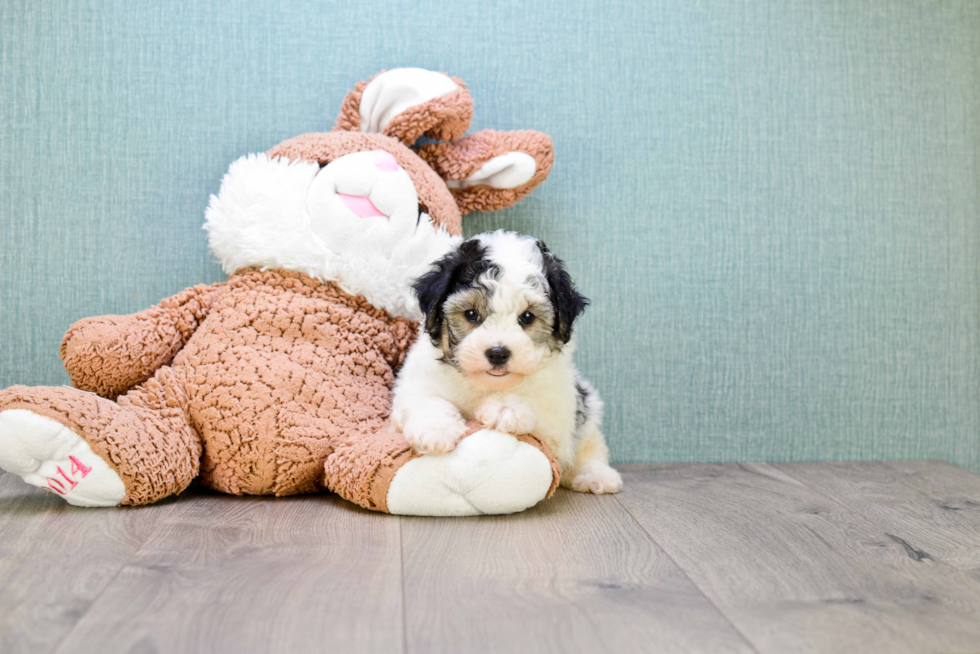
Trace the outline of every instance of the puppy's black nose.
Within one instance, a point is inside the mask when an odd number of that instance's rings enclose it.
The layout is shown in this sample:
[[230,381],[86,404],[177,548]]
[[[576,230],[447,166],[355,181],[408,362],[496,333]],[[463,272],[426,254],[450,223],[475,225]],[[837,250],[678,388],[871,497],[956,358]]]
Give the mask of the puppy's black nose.
[[485,353],[486,359],[495,366],[500,366],[504,364],[509,360],[511,353],[508,348],[501,346],[495,346],[486,350]]

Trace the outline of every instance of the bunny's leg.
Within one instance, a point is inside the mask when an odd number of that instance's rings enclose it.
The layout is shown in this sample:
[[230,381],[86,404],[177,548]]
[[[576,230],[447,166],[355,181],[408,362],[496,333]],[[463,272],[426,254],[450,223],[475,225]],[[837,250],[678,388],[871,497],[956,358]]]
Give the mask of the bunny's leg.
[[345,498],[367,509],[405,515],[456,516],[512,513],[522,511],[551,496],[561,476],[557,461],[546,445],[533,436],[515,437],[498,431],[481,428],[474,423],[451,452],[439,455],[416,455],[401,435],[383,429],[374,433],[356,433],[335,439],[325,465],[327,488]]
[[164,367],[143,384],[114,402],[84,391],[65,387],[12,387],[0,392],[0,468],[20,476],[28,483],[60,495],[70,504],[89,507],[148,504],[181,491],[197,476],[201,451],[200,439],[188,423],[183,388],[172,369]]

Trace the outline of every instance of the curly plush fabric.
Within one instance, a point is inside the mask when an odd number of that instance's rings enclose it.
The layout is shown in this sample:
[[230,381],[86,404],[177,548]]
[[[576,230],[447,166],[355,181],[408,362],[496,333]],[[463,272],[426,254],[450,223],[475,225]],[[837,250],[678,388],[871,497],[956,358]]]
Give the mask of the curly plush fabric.
[[[180,317],[201,322],[171,363],[113,402],[78,389],[14,387],[0,393],[0,410],[23,407],[56,420],[79,434],[121,475],[128,492],[123,504],[144,504],[181,491],[200,473],[202,483],[224,493],[287,495],[322,489],[323,462],[330,451],[330,439],[349,432],[381,430],[388,415],[395,370],[415,336],[415,323],[390,317],[361,298],[348,295],[331,283],[321,283],[299,273],[250,269],[214,286],[189,289],[149,310],[131,316],[88,319],[71,328],[64,345],[75,385],[112,392],[138,376],[129,367],[146,368],[135,354],[139,338],[157,346],[151,360],[170,355],[175,339],[182,338]],[[103,348],[97,339],[111,332],[121,345]]]
[[384,133],[394,137],[408,145],[414,144],[421,135],[437,140],[448,141],[461,138],[469,127],[473,113],[473,102],[463,82],[457,78],[451,78],[458,84],[459,88],[428,103],[411,109],[397,116],[386,126]]
[[111,399],[146,380],[159,368],[170,363],[174,356],[187,342],[207,313],[215,294],[223,287],[222,283],[211,286],[199,285],[185,290],[150,309],[127,316],[106,316],[84,319],[76,323],[68,330],[61,344],[60,357],[76,387]]
[[[348,92],[342,102],[340,111],[332,131],[349,132],[360,132],[361,119],[359,113],[360,102],[364,91],[370,80],[358,82],[352,90]],[[381,71],[370,79],[373,79],[385,71]]]
[[200,477],[204,483],[222,492],[284,495],[318,490],[322,477],[321,465],[328,451],[330,438],[352,430],[380,430],[388,414],[395,369],[415,335],[413,322],[391,318],[359,297],[348,296],[331,283],[321,283],[298,273],[252,270],[232,278],[199,332],[173,362],[192,371],[187,384],[194,427],[206,442]]
[[527,130],[506,132],[491,130],[483,130],[451,143],[424,144],[419,148],[418,153],[442,178],[449,180],[463,180],[494,157],[517,151],[526,153],[534,157],[536,164],[535,173],[528,182],[515,188],[501,189],[483,185],[451,190],[463,215],[476,211],[492,211],[511,206],[531,192],[547,177],[554,162],[553,146],[550,137],[539,132]]
[[[451,92],[413,107],[395,117],[385,128],[383,133],[397,139],[406,145],[412,145],[423,135],[433,139],[445,141],[460,139],[469,127],[473,116],[473,101],[464,82],[457,77],[449,76],[458,88]],[[360,82],[346,95],[333,131],[358,132],[362,126],[359,111],[362,95],[368,84],[386,71],[381,71],[369,80]]]
[[397,470],[406,462],[417,457],[400,433],[393,433],[386,427],[372,431],[352,431],[333,440],[332,447],[325,460],[325,484],[327,488],[366,509],[386,512],[388,487]]

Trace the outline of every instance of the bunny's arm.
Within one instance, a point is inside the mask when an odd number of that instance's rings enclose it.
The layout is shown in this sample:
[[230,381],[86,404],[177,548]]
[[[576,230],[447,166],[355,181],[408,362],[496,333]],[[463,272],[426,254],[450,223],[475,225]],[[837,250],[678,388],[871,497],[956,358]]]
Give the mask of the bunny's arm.
[[226,286],[223,282],[211,285],[200,285],[186,289],[155,306],[140,312],[122,316],[110,315],[83,319],[70,327],[61,344],[60,355],[75,387],[112,399],[149,378],[162,366],[168,365],[207,316],[212,304]]

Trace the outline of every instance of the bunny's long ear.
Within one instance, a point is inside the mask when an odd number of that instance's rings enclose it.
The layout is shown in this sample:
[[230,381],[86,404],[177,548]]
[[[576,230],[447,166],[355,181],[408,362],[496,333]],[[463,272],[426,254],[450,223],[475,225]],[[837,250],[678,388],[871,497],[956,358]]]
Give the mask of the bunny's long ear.
[[463,215],[473,211],[491,211],[509,207],[524,197],[545,180],[553,164],[554,157],[552,139],[543,133],[527,130],[505,132],[484,129],[453,143],[426,144],[419,148],[419,154],[445,180],[452,191]]
[[412,145],[422,135],[439,140],[452,140],[460,138],[469,127],[473,112],[473,102],[465,84],[458,78],[418,68],[400,68],[382,72],[365,82],[360,82],[345,97],[334,130],[382,133],[398,139],[407,145]]

